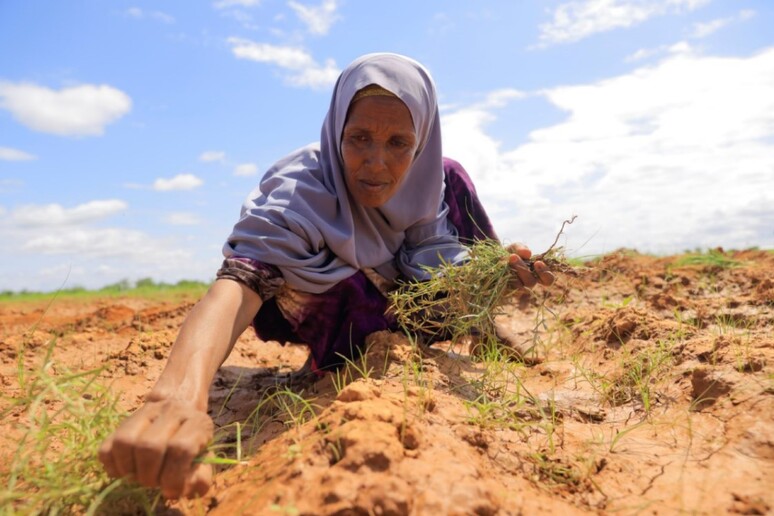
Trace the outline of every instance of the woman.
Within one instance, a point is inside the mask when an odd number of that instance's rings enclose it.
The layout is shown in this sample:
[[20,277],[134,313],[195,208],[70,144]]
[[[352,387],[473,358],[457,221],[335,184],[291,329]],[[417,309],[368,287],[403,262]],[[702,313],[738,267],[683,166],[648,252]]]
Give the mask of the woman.
[[[369,54],[354,61],[338,78],[319,143],[299,149],[273,166],[250,197],[224,248],[225,262],[210,290],[189,314],[172,349],[167,365],[143,405],[102,444],[98,455],[111,476],[131,476],[147,487],[160,487],[167,498],[204,494],[210,485],[211,467],[192,462],[212,438],[213,424],[206,412],[210,382],[242,332],[252,323],[261,338],[305,342],[310,346],[310,368],[319,374],[355,353],[369,333],[391,327],[385,294],[396,278],[428,279],[425,267],[464,261],[467,252],[461,241],[496,237],[466,173],[457,163],[442,159],[440,125],[434,84],[426,70],[416,61],[394,54]],[[510,260],[516,282],[528,288],[539,282],[548,286],[554,279],[545,265],[537,261],[534,274],[523,260],[531,257],[528,248],[517,246]]]

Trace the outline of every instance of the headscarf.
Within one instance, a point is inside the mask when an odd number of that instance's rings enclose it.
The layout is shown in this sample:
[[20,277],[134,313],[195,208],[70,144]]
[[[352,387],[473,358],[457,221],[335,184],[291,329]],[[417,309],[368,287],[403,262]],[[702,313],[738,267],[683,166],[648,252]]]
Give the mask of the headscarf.
[[[435,267],[444,262],[456,263],[466,257],[466,250],[458,241],[455,228],[446,219],[448,209],[443,201],[444,185],[440,121],[434,84],[427,70],[415,60],[396,54],[378,53],[360,57],[347,67],[338,78],[321,133],[321,141],[296,150],[272,166],[243,205],[240,218],[223,248],[224,255],[246,257],[277,266],[291,287],[311,293],[321,293],[363,268],[372,268],[387,278],[394,279],[401,273],[409,278],[428,279],[427,267]],[[373,83],[396,95],[409,108],[419,144],[414,160],[395,193],[384,205],[373,209],[359,205],[348,192],[340,149],[341,138],[349,106],[354,94]]]

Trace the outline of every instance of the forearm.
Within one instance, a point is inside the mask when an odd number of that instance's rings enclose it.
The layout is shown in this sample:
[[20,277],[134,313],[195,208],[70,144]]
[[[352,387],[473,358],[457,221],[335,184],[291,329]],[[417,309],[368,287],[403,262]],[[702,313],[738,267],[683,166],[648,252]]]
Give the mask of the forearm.
[[231,280],[223,279],[215,282],[205,296],[192,310],[183,324],[171,351],[168,362],[156,384],[147,397],[147,401],[158,401],[171,398],[193,402],[200,410],[206,410],[209,387],[217,370],[229,354],[236,340],[250,323],[261,306],[261,299],[257,294],[242,284]]

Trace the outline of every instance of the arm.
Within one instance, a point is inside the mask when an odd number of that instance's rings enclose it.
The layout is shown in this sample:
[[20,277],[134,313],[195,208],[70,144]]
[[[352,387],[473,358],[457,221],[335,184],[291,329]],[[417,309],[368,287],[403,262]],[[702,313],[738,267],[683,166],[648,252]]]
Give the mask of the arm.
[[193,309],[183,324],[162,374],[148,395],[145,404],[123,422],[113,434],[104,441],[99,450],[99,457],[109,475],[116,477],[130,476],[147,487],[160,487],[167,498],[205,494],[211,481],[211,466],[192,462],[206,446],[213,435],[213,423],[206,413],[209,387],[217,370],[229,354],[237,339],[250,323],[262,304],[260,296],[240,283],[224,278],[215,282],[205,296]]

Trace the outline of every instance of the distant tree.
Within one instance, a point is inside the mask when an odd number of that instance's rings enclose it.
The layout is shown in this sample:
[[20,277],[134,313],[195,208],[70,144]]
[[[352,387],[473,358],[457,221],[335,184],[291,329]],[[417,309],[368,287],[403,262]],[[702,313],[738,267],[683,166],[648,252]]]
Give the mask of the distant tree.
[[135,286],[137,288],[151,288],[157,286],[156,282],[151,278],[143,278],[136,281]]
[[107,285],[101,288],[100,291],[115,292],[120,292],[125,291],[131,289],[131,284],[127,279],[123,279],[115,283]]

